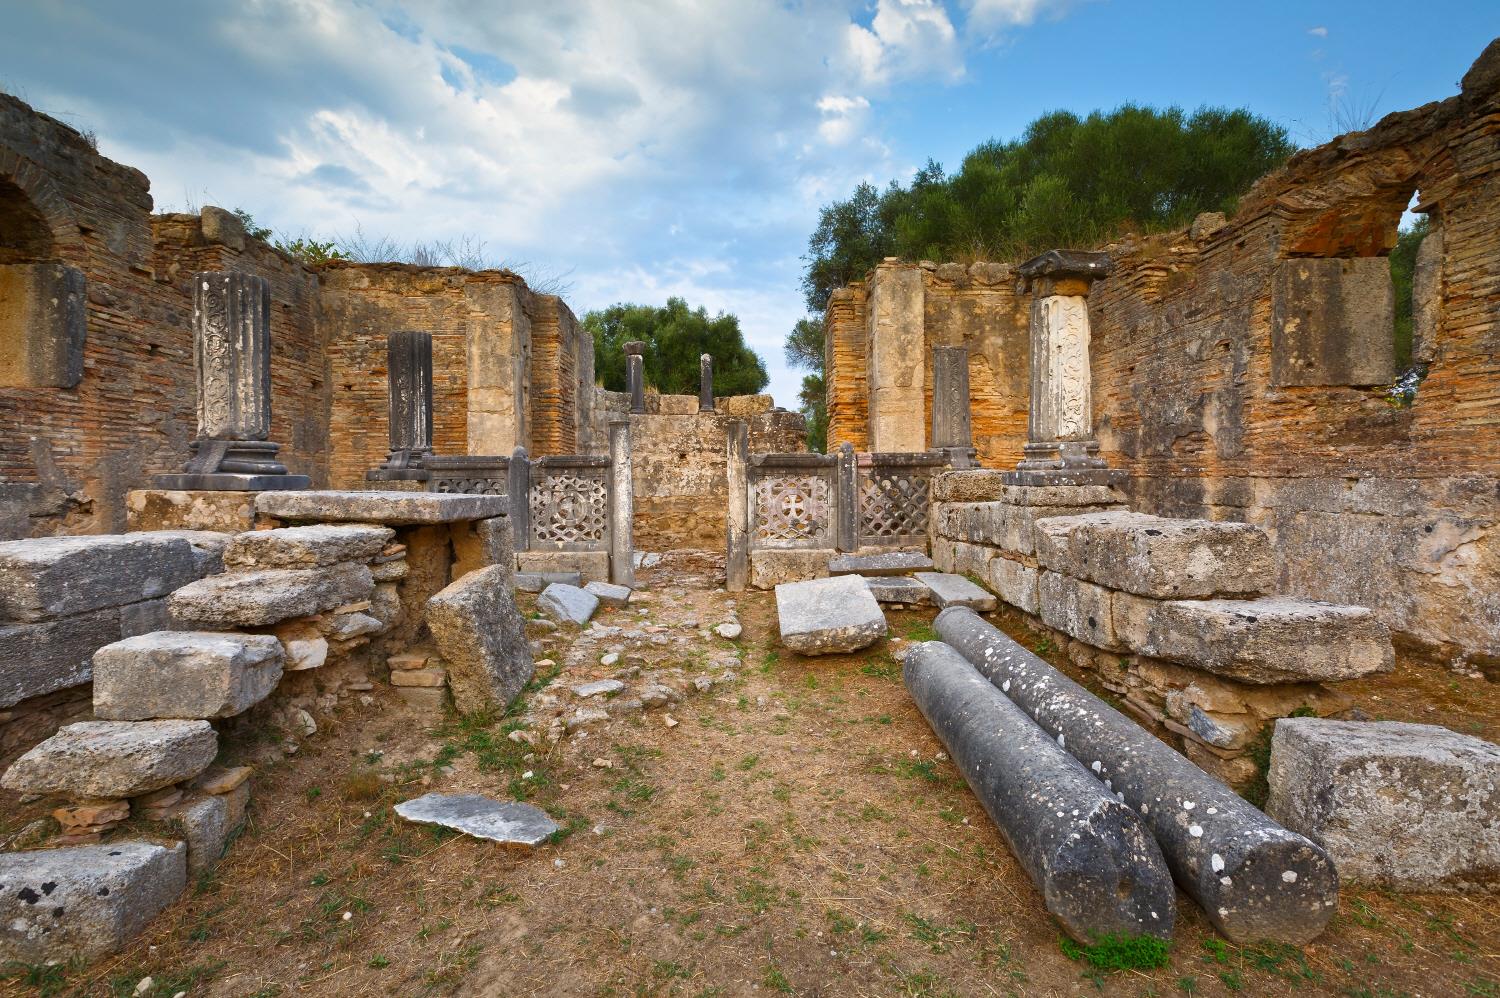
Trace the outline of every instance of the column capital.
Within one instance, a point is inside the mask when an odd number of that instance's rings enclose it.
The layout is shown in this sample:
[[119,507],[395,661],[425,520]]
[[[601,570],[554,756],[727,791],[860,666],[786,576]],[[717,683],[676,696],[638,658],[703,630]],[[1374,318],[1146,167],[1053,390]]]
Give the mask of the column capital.
[[1053,249],[1040,254],[1021,264],[1017,269],[1024,291],[1033,291],[1042,297],[1057,294],[1086,296],[1093,282],[1108,276],[1112,269],[1112,259],[1105,252]]

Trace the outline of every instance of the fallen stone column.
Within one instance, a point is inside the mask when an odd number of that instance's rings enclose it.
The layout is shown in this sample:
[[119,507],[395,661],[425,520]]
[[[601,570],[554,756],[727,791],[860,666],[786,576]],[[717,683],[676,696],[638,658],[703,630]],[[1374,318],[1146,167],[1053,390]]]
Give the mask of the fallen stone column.
[[955,650],[940,642],[923,642],[905,654],[903,674],[907,689],[1026,871],[1044,895],[1046,906],[1072,937],[1089,945],[1107,935],[1171,937],[1175,916],[1175,893],[1163,855],[1140,818],[1121,803]]
[[1337,907],[1338,877],[1326,852],[1308,839],[1285,829],[1122,714],[1113,709],[966,608],[945,609],[934,622],[938,633],[1080,762],[1088,766],[1117,798],[1140,814],[1154,834],[1180,887],[1198,902],[1221,933],[1235,942],[1263,940],[1303,944],[1319,936]]

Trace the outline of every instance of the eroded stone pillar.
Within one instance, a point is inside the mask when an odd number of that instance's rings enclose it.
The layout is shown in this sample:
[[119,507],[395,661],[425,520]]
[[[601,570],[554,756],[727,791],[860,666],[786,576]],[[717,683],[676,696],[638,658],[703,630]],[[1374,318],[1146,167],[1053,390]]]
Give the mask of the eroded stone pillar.
[[645,344],[641,341],[629,341],[624,344],[627,370],[627,386],[630,396],[631,413],[645,413],[644,388],[643,353]]
[[201,272],[194,276],[194,348],[197,389],[198,438],[190,445],[192,455],[182,474],[158,476],[157,486],[166,489],[252,491],[307,488],[309,477],[289,474],[276,457],[280,446],[268,440],[271,423],[270,318],[270,288],[265,278],[236,272]]
[[869,450],[879,452],[917,452],[926,450],[924,409],[925,347],[925,293],[921,270],[889,257],[877,267],[868,292],[866,358],[868,377]]
[[749,546],[750,516],[748,474],[749,440],[748,423],[738,420],[729,424],[727,431],[727,486],[726,589],[731,592],[743,592],[748,584],[750,563]]
[[609,530],[610,580],[613,584],[634,587],[633,562],[633,479],[629,421],[624,419],[610,421],[608,428],[610,449]]
[[932,404],[931,449],[946,451],[953,468],[973,467],[975,452],[972,442],[968,348],[960,346],[934,346],[932,354],[933,399]]
[[373,481],[411,480],[424,482],[429,476],[424,464],[432,451],[433,395],[432,382],[432,339],[429,333],[405,330],[389,333],[388,338],[389,453],[383,467],[367,472],[366,479]]
[[1113,484],[1125,473],[1109,470],[1099,454],[1092,421],[1090,330],[1087,297],[1091,283],[1109,274],[1110,260],[1105,253],[1051,250],[1019,266],[1024,289],[1033,291],[1030,319],[1031,355],[1031,390],[1027,442],[1016,471],[1007,475],[1010,485]]
[[713,389],[713,360],[711,354],[705,353],[700,356],[700,377],[699,412],[712,412],[715,408]]

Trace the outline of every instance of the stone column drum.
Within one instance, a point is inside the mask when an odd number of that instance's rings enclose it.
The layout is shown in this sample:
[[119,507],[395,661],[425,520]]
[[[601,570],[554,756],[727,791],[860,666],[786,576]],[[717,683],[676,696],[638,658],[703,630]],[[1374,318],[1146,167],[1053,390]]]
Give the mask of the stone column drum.
[[630,412],[635,413],[645,413],[643,355],[645,344],[641,341],[629,341],[624,344],[626,359],[627,388],[630,395]]
[[372,481],[425,481],[429,477],[424,463],[432,452],[433,401],[432,378],[432,336],[424,332],[404,330],[388,334],[389,454],[383,466],[366,473],[366,479]]
[[202,272],[194,275],[194,354],[197,383],[198,438],[190,445],[192,455],[181,474],[157,476],[156,485],[164,489],[250,491],[308,488],[309,477],[289,474],[276,457],[280,445],[268,441],[271,424],[270,289],[265,278],[237,272]]

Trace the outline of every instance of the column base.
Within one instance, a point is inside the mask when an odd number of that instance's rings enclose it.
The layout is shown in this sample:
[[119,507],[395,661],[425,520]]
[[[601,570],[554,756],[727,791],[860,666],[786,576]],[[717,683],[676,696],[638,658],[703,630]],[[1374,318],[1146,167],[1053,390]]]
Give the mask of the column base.
[[304,475],[282,474],[250,474],[223,472],[206,473],[187,473],[158,475],[153,478],[153,488],[178,491],[228,491],[251,492],[291,490],[307,490],[310,486],[310,477]]
[[1129,473],[1121,469],[1098,468],[1054,468],[1050,469],[1020,469],[1002,474],[1003,484],[1017,486],[1119,486],[1129,479]]
[[1029,442],[1022,447],[1024,456],[1015,470],[1004,475],[1005,484],[1036,486],[1061,485],[1119,485],[1129,477],[1126,471],[1109,469],[1104,459],[1098,456],[1099,444],[1096,440]]

